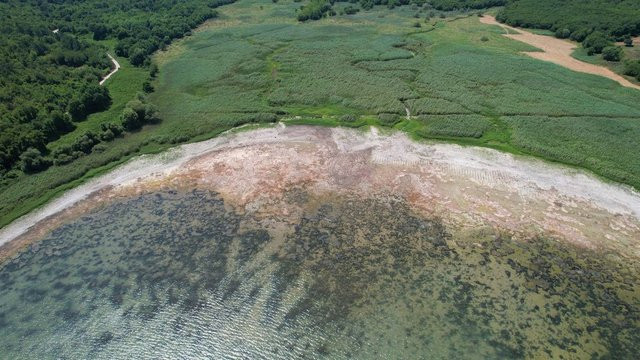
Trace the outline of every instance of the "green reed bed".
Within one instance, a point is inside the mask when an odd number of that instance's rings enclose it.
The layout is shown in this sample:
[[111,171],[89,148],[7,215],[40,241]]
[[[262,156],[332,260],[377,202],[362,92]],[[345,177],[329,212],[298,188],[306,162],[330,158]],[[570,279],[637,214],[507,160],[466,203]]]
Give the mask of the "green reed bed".
[[[353,116],[367,118],[363,123],[406,129],[419,138],[440,139],[528,154],[587,168],[600,175],[640,188],[640,169],[637,164],[637,125],[640,120],[640,92],[601,77],[578,73],[522,55],[521,51],[536,51],[532,47],[503,37],[501,28],[482,24],[475,15],[419,20],[424,26],[415,28],[415,11],[409,6],[394,9],[380,8],[303,23],[296,22],[294,15],[301,4],[287,0],[267,4],[251,0],[243,0],[219,9],[220,17],[157,56],[160,69],[150,99],[158,108],[162,122],[116,140],[102,153],[90,154],[68,167],[56,166],[4,188],[0,194],[0,225],[4,225],[59,192],[62,186],[83,176],[92,168],[104,166],[125,156],[211,136],[238,125],[292,119],[299,115],[318,123],[354,126]],[[378,114],[394,114],[400,117],[391,121],[380,121]],[[407,108],[415,119],[403,120]],[[94,126],[91,117],[86,126]],[[117,73],[114,84],[120,79]]]

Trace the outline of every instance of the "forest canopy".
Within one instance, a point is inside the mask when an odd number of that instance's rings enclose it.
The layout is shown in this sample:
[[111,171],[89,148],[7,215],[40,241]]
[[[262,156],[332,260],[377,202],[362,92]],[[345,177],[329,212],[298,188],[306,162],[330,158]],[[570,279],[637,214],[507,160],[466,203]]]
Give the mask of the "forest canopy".
[[107,109],[112,101],[107,89],[98,85],[100,78],[110,71],[111,63],[105,52],[110,48],[100,40],[110,40],[109,45],[114,43],[117,56],[127,57],[134,66],[148,65],[150,54],[164,47],[173,40],[184,36],[204,21],[217,15],[215,8],[234,0],[194,0],[190,1],[170,0],[48,0],[2,0],[0,4],[0,109],[0,176],[15,168],[30,172],[42,170],[53,162],[39,158],[47,155],[47,143],[74,129],[74,122],[84,120],[88,114]]

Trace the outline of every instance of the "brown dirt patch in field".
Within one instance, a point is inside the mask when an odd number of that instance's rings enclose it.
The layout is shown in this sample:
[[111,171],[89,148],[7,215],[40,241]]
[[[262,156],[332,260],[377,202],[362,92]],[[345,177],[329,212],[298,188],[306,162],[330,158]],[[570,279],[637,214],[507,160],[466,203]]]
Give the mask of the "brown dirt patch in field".
[[485,15],[480,18],[480,22],[484,24],[501,26],[508,33],[503,36],[519,41],[523,42],[543,50],[542,52],[525,52],[525,54],[537,59],[554,63],[574,71],[606,77],[617,82],[623,86],[640,90],[640,86],[633,83],[622,76],[617,74],[611,70],[604,67],[580,61],[570,56],[578,44],[548,36],[535,34],[519,28],[517,29],[500,23],[492,16]]

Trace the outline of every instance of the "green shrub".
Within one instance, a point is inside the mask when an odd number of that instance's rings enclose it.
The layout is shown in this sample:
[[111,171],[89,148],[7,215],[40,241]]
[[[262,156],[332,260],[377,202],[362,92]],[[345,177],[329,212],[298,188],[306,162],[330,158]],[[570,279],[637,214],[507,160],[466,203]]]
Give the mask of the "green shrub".
[[97,143],[99,144],[94,145],[91,151],[92,152],[100,153],[106,151],[108,147],[105,144],[101,143]]
[[87,131],[81,136],[77,138],[71,146],[71,149],[74,151],[82,152],[86,154],[90,153],[93,146],[101,141],[97,134],[91,131]]
[[145,81],[143,84],[143,91],[146,93],[150,93],[154,91],[154,87],[152,85],[149,81]]
[[571,35],[571,31],[567,28],[562,28],[555,31],[555,37],[562,39],[566,39],[570,37]]
[[348,15],[353,15],[359,12],[361,10],[358,8],[350,5],[344,8],[344,13]]
[[324,14],[331,10],[331,4],[326,0],[311,0],[310,2],[302,7],[299,12],[297,18],[300,21],[314,20],[318,20],[324,16]]
[[583,42],[583,47],[587,49],[589,55],[602,53],[603,49],[609,45],[610,43],[603,33],[598,31],[595,31],[586,37]]
[[53,159],[53,163],[55,166],[59,166],[70,163],[71,162],[74,160],[74,157],[68,154],[60,154]]
[[356,121],[357,119],[358,118],[354,115],[350,114],[345,114],[340,117],[340,121],[348,123],[352,123]]
[[142,125],[142,119],[140,119],[137,112],[130,107],[126,107],[123,111],[121,117],[121,121],[122,125],[126,130],[130,131],[139,129]]
[[617,46],[608,46],[603,49],[602,54],[604,59],[608,61],[613,61],[615,62],[620,61],[622,56],[623,52],[621,48]]
[[32,173],[41,171],[47,168],[51,165],[51,161],[47,158],[43,157],[40,151],[34,148],[28,148],[25,152],[21,154],[20,158],[21,164],[21,169],[26,173]]
[[635,77],[639,77],[640,75],[640,60],[630,60],[625,62],[624,69],[623,71],[625,75],[627,75]]
[[380,113],[382,114],[378,114],[378,119],[381,125],[388,126],[392,126],[401,121],[402,119],[399,115],[390,113]]

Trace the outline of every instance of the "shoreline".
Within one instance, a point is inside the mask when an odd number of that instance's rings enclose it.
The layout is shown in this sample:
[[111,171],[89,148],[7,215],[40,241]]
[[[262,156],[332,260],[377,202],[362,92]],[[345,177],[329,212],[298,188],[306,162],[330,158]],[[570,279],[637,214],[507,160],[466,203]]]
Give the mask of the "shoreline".
[[[398,195],[410,201],[412,206],[426,214],[445,218],[449,224],[469,228],[488,226],[503,230],[516,237],[525,239],[542,233],[547,233],[579,246],[612,250],[634,257],[640,256],[640,193],[623,186],[603,182],[584,171],[546,163],[535,159],[523,159],[491,149],[445,144],[423,144],[412,141],[403,133],[380,135],[375,127],[368,134],[357,130],[303,126],[281,126],[226,134],[206,141],[179,146],[160,154],[137,157],[111,171],[67,192],[52,202],[0,229],[0,258],[9,258],[59,225],[81,214],[107,203],[111,199],[169,188],[205,188],[220,192],[227,202],[244,211],[263,207],[267,202],[279,199],[287,190],[300,185],[317,193],[353,193],[365,196]],[[275,206],[260,211],[283,211]]]

